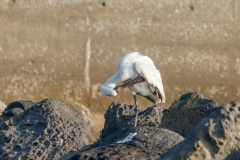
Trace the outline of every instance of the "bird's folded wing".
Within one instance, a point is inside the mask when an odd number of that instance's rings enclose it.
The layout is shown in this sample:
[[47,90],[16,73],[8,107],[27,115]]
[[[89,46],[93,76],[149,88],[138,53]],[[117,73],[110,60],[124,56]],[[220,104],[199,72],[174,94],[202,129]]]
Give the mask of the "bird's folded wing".
[[163,103],[165,103],[165,95],[163,86],[162,81],[161,75],[159,71],[160,70],[158,70],[154,67],[145,63],[141,62],[135,62],[135,68],[139,75],[143,76],[144,78],[147,82],[148,83],[154,87],[158,90],[158,93]]

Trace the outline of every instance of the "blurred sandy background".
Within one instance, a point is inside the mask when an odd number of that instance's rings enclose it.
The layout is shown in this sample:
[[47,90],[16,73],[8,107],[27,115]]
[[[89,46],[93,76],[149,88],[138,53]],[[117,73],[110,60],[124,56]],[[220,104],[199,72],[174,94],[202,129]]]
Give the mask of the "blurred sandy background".
[[[212,1],[204,0],[200,1],[192,0],[123,0],[119,1],[111,0],[28,0],[1,0],[0,6],[0,96],[6,104],[18,100],[30,100],[39,101],[45,98],[66,99],[80,102],[90,109],[92,114],[100,129],[103,123],[103,115],[112,101],[118,101],[133,104],[132,96],[128,90],[123,91],[118,97],[109,98],[104,96],[99,92],[99,88],[109,76],[116,72],[119,59],[128,52],[137,51],[152,58],[162,75],[167,101],[163,106],[167,107],[184,93],[192,91],[196,91],[220,104],[227,103],[240,97],[240,0],[218,0]],[[139,106],[143,109],[154,104],[142,98]]]

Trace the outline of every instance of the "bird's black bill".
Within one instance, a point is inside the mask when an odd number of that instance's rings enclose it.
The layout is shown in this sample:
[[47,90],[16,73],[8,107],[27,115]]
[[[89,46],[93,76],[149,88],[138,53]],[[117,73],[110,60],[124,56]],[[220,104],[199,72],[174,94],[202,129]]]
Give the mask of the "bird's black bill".
[[139,75],[131,81],[130,82],[118,85],[114,88],[112,89],[115,90],[117,92],[118,92],[127,87],[134,85],[134,84],[143,82],[146,80],[141,76]]

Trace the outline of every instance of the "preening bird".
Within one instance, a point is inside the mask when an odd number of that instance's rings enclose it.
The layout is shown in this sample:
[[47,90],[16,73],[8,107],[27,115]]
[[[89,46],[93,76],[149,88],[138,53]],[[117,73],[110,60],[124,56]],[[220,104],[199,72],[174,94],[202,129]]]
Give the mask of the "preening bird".
[[136,95],[142,96],[146,98],[152,102],[156,104],[161,103],[165,103],[165,96],[161,75],[159,71],[155,66],[152,60],[148,57],[143,55],[138,52],[132,52],[122,57],[118,65],[118,72],[110,77],[101,88],[102,93],[108,96],[115,96],[119,93],[118,92],[127,87],[130,89],[133,95],[135,104],[137,111],[135,121],[135,127],[137,126],[138,110],[138,103],[136,97]]

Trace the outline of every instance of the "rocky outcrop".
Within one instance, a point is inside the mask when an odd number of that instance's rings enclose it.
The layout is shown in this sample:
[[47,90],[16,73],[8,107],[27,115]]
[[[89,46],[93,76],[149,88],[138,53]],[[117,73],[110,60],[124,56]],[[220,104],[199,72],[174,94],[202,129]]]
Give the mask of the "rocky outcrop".
[[240,104],[240,100],[238,100],[222,106],[212,111],[210,115],[203,119],[185,139],[185,140],[179,143],[162,156],[159,160],[174,160],[178,159],[201,160],[217,160],[221,159],[230,160],[235,160],[240,159]]
[[[148,107],[145,111],[139,112],[138,125],[145,126],[151,126],[163,128],[176,132],[182,136],[186,136],[202,119],[210,113],[212,109],[217,107],[217,103],[204,97],[200,94],[196,92],[190,92],[183,95],[170,106],[169,109],[165,109],[159,106]],[[105,117],[105,124],[102,133],[101,137],[103,138],[125,127],[130,127],[134,126],[136,110],[135,106],[117,103],[112,103],[106,112]]]
[[[155,159],[162,155],[166,151],[174,145],[184,139],[181,136],[171,131],[164,129],[158,127],[161,121],[163,107],[158,107],[154,106],[147,109],[139,113],[138,126],[134,127],[136,107],[129,105],[116,103],[112,103],[107,111],[105,115],[105,123],[104,128],[102,131],[101,139],[94,144],[86,148],[81,150],[71,158],[68,160],[79,160],[86,159],[84,160],[97,159]],[[127,137],[132,135],[131,141],[125,141]]]
[[1,98],[0,99],[0,115],[1,115],[3,110],[6,108],[6,104],[3,102]]
[[183,95],[170,106],[169,109],[163,111],[163,115],[161,121],[161,123],[159,127],[168,129],[177,133],[185,137],[200,121],[210,113],[212,109],[216,108],[217,106],[216,102],[215,102],[204,97],[200,94],[196,92],[190,92],[188,93]]
[[[121,129],[127,127],[133,127],[135,122],[136,108],[135,106],[117,103],[113,102],[109,107],[105,115],[105,122],[101,137],[103,138],[108,136]],[[150,107],[144,111],[140,112],[139,111],[138,122],[138,126],[153,126],[158,127],[161,121],[162,115],[163,117],[162,112],[164,109],[163,107],[159,107],[153,106],[154,107]]]
[[23,112],[34,105],[38,103],[37,102],[31,101],[17,101],[10,103],[7,107],[2,113],[1,118],[0,116],[0,121],[12,118],[13,117],[16,115],[17,115]]
[[[107,159],[124,159],[128,160],[135,159],[155,159],[162,155],[164,152],[177,143],[184,139],[178,134],[168,130],[155,127],[144,126],[140,126],[135,128],[134,127],[124,128],[118,131],[107,137],[100,140],[96,143],[86,150],[82,150],[71,158],[69,160],[86,160]],[[125,137],[133,135],[131,141],[124,141]]]
[[[50,99],[46,99],[36,104],[32,103],[15,102],[9,105],[7,109],[4,111],[4,115],[11,115],[7,113],[14,113],[10,116],[0,122],[0,159],[4,160],[15,159],[39,159],[44,160],[53,159],[57,159],[61,156],[73,151],[83,147],[84,146],[93,143],[98,137],[98,132],[96,131],[90,115],[89,110],[82,105],[65,101],[66,102]],[[9,112],[14,110],[17,112]]]
[[98,133],[95,128],[90,115],[89,110],[80,104],[67,101],[61,101],[50,99],[46,99],[40,102],[24,101],[17,101],[8,105],[1,116],[0,127],[0,159],[6,160],[11,159],[44,159],[75,160],[120,159],[148,159],[171,160],[180,159],[205,160],[216,160],[220,159],[231,160],[240,159],[240,100],[218,107],[214,101],[205,98],[199,94],[194,92],[190,92],[182,96],[167,109],[160,106],[154,106],[140,112],[139,111],[138,126],[134,128],[136,109],[134,106],[117,103],[112,103],[105,114],[105,122],[104,127],[98,140]]
[[[109,107],[105,115],[105,123],[104,128],[102,131],[101,139],[87,148],[81,150],[71,158],[68,160],[77,160],[84,159],[88,160],[93,159],[155,159],[161,157],[161,155],[177,143],[184,139],[178,134],[187,135],[195,126],[199,122],[213,110],[217,106],[215,102],[207,99],[195,92],[191,92],[180,97],[180,99],[174,102],[169,109],[164,109],[163,107],[157,106],[150,107],[143,111],[139,112],[138,127],[134,128],[136,109],[134,106],[117,103],[112,103]],[[136,133],[130,142],[118,143],[117,142],[122,140],[129,135],[133,134]]]

